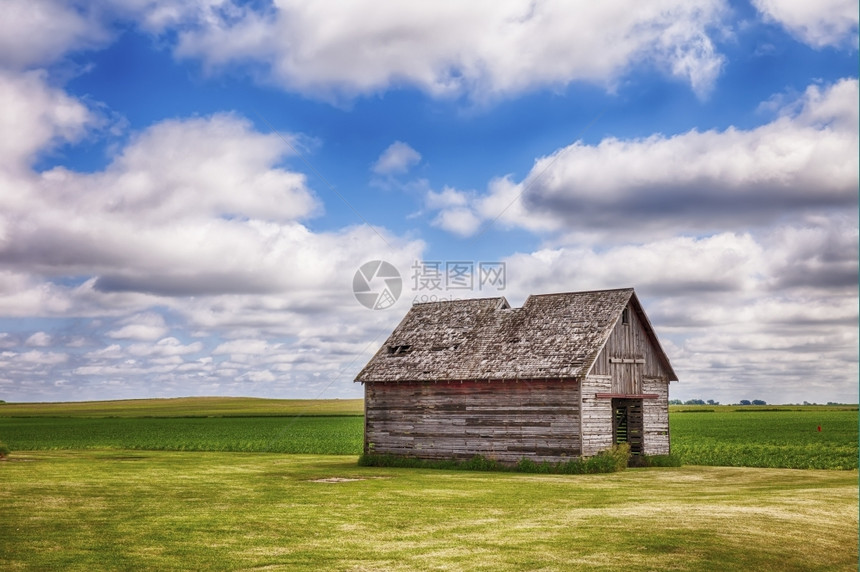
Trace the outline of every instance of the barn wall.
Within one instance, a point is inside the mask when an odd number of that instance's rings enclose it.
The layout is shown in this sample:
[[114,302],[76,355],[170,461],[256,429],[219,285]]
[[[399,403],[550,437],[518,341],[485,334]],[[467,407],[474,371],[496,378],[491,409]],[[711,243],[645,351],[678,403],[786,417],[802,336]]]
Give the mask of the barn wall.
[[670,454],[670,443],[668,409],[668,381],[664,378],[654,378],[644,377],[643,382],[644,393],[660,395],[658,399],[643,399],[644,454],[649,455]]
[[558,381],[419,383],[365,383],[365,451],[435,459],[466,459],[478,455],[504,462],[515,462],[524,457],[539,461],[560,462],[580,455],[581,449],[579,404],[580,384],[574,380]]
[[632,306],[628,304],[629,324],[623,324],[620,318],[603,349],[596,359],[590,373],[597,375],[609,375],[614,378],[610,393],[629,394],[643,394],[642,377],[664,377],[668,375],[657,355],[656,349],[653,345],[639,317]]
[[598,393],[611,393],[612,379],[608,376],[589,375],[582,384],[582,456],[592,456],[601,451],[611,447],[613,431],[612,422],[612,408],[611,399],[594,397]]

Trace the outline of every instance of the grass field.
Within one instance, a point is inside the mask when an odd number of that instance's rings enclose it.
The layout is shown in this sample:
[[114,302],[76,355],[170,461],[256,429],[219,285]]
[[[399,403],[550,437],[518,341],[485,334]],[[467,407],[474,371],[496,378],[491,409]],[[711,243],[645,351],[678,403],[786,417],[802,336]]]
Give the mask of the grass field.
[[857,474],[853,472],[701,467],[633,469],[614,474],[567,476],[357,467],[354,456],[308,456],[267,454],[105,451],[28,452],[0,465],[0,507],[0,559],[4,569],[77,570],[131,569],[432,570],[857,570]]
[[[619,473],[576,476],[358,467],[363,425],[361,400],[313,402],[217,398],[64,404],[0,404],[0,438],[14,450],[9,461],[0,463],[0,568],[12,570],[200,569],[365,570],[857,570],[858,472],[698,466],[625,470]],[[816,459],[831,465],[857,459],[857,408],[801,408],[797,411],[682,407],[671,412],[673,448],[687,458],[717,464],[788,461],[807,466]]]

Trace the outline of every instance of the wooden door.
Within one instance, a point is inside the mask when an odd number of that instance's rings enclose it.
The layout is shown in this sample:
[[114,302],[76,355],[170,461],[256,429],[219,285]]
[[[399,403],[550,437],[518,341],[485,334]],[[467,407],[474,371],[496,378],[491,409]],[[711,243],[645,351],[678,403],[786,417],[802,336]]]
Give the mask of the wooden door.
[[613,399],[613,444],[629,443],[632,454],[637,456],[642,454],[644,433],[643,428],[643,411],[641,399]]

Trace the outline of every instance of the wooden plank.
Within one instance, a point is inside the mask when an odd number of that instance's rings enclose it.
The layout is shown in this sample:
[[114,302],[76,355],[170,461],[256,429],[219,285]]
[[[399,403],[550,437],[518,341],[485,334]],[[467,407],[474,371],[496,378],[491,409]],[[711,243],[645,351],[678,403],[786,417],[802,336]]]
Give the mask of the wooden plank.
[[581,452],[579,398],[580,392],[579,382],[532,381],[527,383],[483,384],[484,388],[464,391],[459,384],[406,383],[381,385],[365,383],[367,420],[366,443],[372,443],[374,452],[417,456],[421,458],[467,458],[479,454],[506,462],[515,462],[523,457],[556,462],[578,456]]
[[657,393],[637,394],[615,393],[597,393],[594,398],[603,399],[612,398],[635,399],[659,399],[661,396]]

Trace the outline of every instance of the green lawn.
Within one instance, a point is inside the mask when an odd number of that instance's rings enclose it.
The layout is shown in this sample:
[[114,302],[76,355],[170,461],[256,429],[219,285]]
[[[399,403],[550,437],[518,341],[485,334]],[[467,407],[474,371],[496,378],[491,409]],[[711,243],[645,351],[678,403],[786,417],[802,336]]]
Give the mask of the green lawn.
[[75,570],[134,569],[433,570],[857,570],[857,473],[852,471],[808,471],[707,467],[639,469],[610,474],[567,476],[357,467],[355,456],[310,456],[267,454],[114,451],[25,452],[0,465],[0,560],[4,569]]
[[[835,471],[693,466],[627,470],[619,473],[577,476],[359,467],[355,455],[325,456],[318,453],[358,453],[363,425],[361,401],[282,401],[235,398],[190,398],[178,400],[0,405],[0,438],[12,447],[12,457],[0,466],[0,569],[75,570],[133,569],[434,570],[857,570],[858,471]],[[857,407],[765,411],[773,408],[682,408],[671,411],[673,449],[687,460],[703,459],[713,464],[794,462],[799,466],[857,462]],[[310,452],[314,455],[278,454],[264,451]]]

